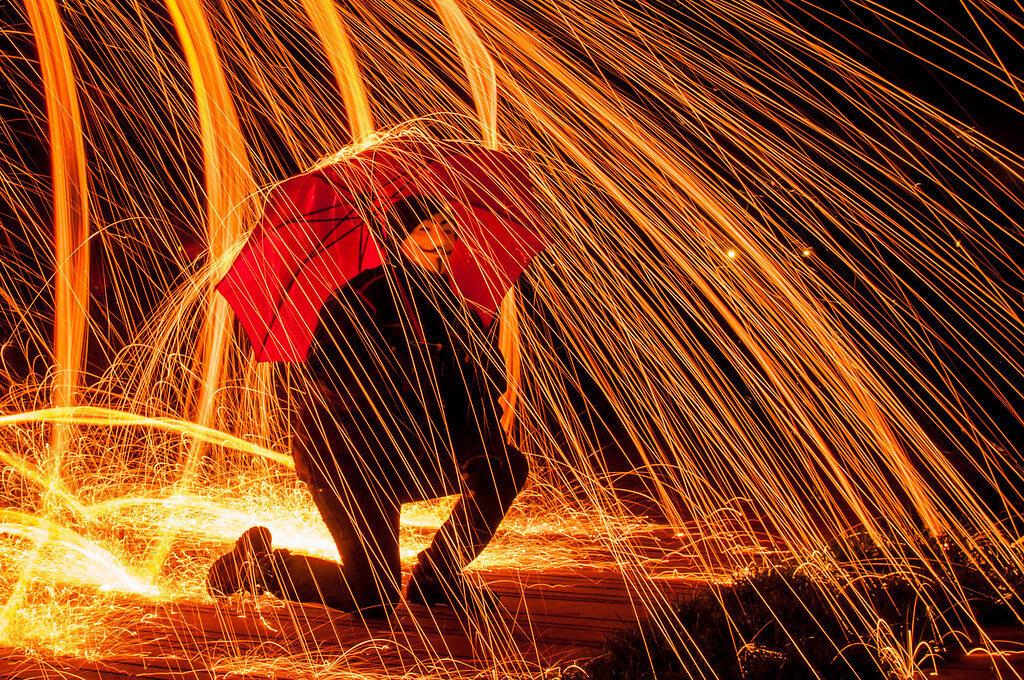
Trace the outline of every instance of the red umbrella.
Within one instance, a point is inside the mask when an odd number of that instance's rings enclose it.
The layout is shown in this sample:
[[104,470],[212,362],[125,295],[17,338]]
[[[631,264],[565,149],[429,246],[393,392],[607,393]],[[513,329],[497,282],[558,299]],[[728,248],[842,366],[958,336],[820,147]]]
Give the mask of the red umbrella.
[[429,141],[422,138],[401,137],[307,173],[288,179],[273,190],[262,219],[217,289],[233,308],[256,351],[257,361],[305,361],[320,310],[329,295],[363,270],[381,265],[386,259],[383,240],[405,236],[386,233],[387,213],[396,201],[413,195],[428,196],[446,202],[456,219],[459,237],[448,264],[453,288],[488,324],[502,298],[530,260],[547,245],[547,238],[533,198],[532,187],[520,157],[463,143]]

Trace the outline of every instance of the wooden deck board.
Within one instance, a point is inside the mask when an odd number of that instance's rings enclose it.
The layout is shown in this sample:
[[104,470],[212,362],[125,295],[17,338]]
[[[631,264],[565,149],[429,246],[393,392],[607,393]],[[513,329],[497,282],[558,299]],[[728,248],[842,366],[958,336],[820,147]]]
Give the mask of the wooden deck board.
[[[629,597],[638,586],[613,570],[579,569],[539,573],[499,570],[479,575],[502,599],[502,616],[466,620],[446,608],[428,608],[403,604],[390,618],[366,621],[319,606],[284,603],[272,598],[163,602],[143,608],[124,652],[98,660],[66,658],[44,662],[12,651],[0,658],[0,677],[23,680],[38,678],[150,678],[207,680],[225,675],[217,666],[223,658],[300,658],[330,660],[347,670],[402,675],[439,666],[465,669],[468,675],[499,665],[507,672],[516,668],[526,671],[570,663],[596,654],[606,636],[644,613]],[[699,585],[693,582],[660,580],[643,583],[641,590],[660,593],[666,599]],[[276,669],[263,665],[247,670],[245,677],[287,678],[302,676],[284,666]]]
[[[229,678],[304,679],[328,670],[386,677],[425,675],[468,677],[499,667],[508,676],[567,664],[598,654],[605,637],[646,614],[641,602],[664,605],[702,585],[701,581],[625,575],[615,569],[581,568],[542,571],[492,570],[475,574],[500,596],[504,611],[501,616],[466,620],[448,609],[401,605],[390,618],[366,621],[319,606],[284,603],[273,598],[231,598],[217,602],[206,599],[166,601],[133,606],[140,613],[116,652],[99,659],[66,658],[42,660],[13,650],[0,651],[0,677],[15,680],[55,679],[114,680],[137,678],[168,680],[207,680]],[[940,680],[981,680],[1022,677],[1024,658],[1017,654],[996,658],[977,653],[945,664],[936,677]],[[1024,651],[1024,630],[1009,628],[991,631],[991,637],[1003,650]]]

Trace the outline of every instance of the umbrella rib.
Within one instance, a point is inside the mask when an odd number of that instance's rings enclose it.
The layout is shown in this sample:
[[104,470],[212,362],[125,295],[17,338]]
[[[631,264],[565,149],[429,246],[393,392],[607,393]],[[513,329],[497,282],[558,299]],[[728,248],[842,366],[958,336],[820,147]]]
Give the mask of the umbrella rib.
[[[293,275],[283,290],[280,301],[267,325],[267,329],[262,340],[261,346],[264,350],[275,325],[279,320],[282,307],[288,296],[289,292],[296,282],[298,275],[314,257],[329,246],[321,248],[316,248],[305,256],[303,260],[296,268]],[[332,241],[330,246],[343,239],[359,228],[362,223],[360,222]],[[353,217],[359,218],[358,214],[353,215],[356,211],[350,208],[349,213],[337,220],[339,224],[343,221],[353,220]],[[335,186],[319,174],[313,178],[326,182],[333,190]],[[325,207],[325,211],[331,209]],[[322,241],[319,246],[324,245]]]
[[[365,223],[355,208],[349,205],[349,213],[337,219],[338,223],[358,218],[359,223],[332,240],[327,242],[321,241],[309,252],[297,266],[293,275],[283,290],[280,301],[267,325],[267,329],[262,340],[261,348],[265,348],[267,342],[280,318],[280,313],[284,303],[289,298],[288,294],[295,283],[299,273],[317,256],[348,236]],[[331,180],[322,173],[316,173],[311,179],[323,182],[337,193],[345,188]],[[361,271],[368,244],[372,236],[368,228],[366,239],[361,238],[359,248],[359,268]],[[414,181],[413,171],[409,170],[380,186],[385,187],[404,177],[408,177],[408,181],[396,189],[401,191]],[[294,224],[302,221],[312,223],[304,218],[292,220],[281,224],[278,229],[288,224]],[[333,205],[315,212],[325,212],[337,206]]]

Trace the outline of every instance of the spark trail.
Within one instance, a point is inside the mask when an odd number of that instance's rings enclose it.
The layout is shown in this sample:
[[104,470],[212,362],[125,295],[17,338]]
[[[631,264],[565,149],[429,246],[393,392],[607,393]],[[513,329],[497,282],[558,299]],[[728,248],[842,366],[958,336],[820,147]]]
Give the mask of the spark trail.
[[[885,535],[910,541],[938,533],[969,550],[992,544],[1002,562],[1023,567],[1012,543],[1020,512],[1021,336],[1022,157],[936,105],[892,83],[808,25],[841,20],[810,3],[788,2],[784,11],[744,0],[661,3],[460,1],[169,3],[132,5],[104,0],[67,0],[44,22],[42,1],[3,19],[5,108],[0,137],[2,366],[9,390],[0,424],[5,534],[19,557],[5,564],[5,641],[53,651],[64,633],[35,633],[9,623],[53,606],[40,565],[65,549],[103,566],[111,554],[126,590],[167,598],[201,598],[202,560],[257,520],[297,536],[295,548],[330,556],[332,548],[288,471],[289,415],[303,384],[301,366],[259,365],[209,293],[240,247],[270,188],[288,176],[403,131],[523,152],[554,242],[506,304],[503,347],[518,385],[512,434],[532,456],[535,484],[487,564],[584,559],[536,536],[551,513],[574,545],[587,539],[605,546],[614,569],[645,571],[639,551],[618,540],[634,520],[621,476],[688,542],[707,576],[747,568],[765,535],[782,556],[827,562],[823,545],[858,528],[873,536],[897,572],[914,556],[886,550]],[[858,6],[912,47],[908,55],[973,87],[1014,121],[1020,119],[1020,15],[983,0],[964,4],[973,38],[867,3]],[[74,369],[79,352],[89,360],[85,385],[71,401],[72,373],[51,390],[43,376],[51,366]],[[869,610],[836,594],[836,617],[883,638]],[[158,566],[184,544],[207,549],[176,581]],[[92,277],[92,296],[79,325],[68,292]],[[86,634],[77,652],[87,655],[105,644]],[[36,164],[24,148],[45,149],[46,165]],[[85,226],[94,269],[86,269]]]

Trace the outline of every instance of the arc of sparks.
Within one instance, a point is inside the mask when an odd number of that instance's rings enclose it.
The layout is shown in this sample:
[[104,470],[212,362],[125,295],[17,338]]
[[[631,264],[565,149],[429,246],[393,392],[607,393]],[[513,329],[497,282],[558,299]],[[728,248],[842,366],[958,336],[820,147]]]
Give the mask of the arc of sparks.
[[[89,294],[89,188],[79,101],[75,84],[75,71],[57,4],[52,0],[29,0],[26,5],[36,40],[43,80],[48,121],[53,191],[55,266],[55,299],[53,339],[54,373],[52,402],[55,408],[73,407],[85,350]],[[55,428],[48,460],[44,464],[58,480],[69,433],[63,428]]]
[[294,463],[289,456],[210,427],[175,418],[143,416],[113,409],[89,406],[80,406],[69,408],[51,408],[0,416],[0,427],[31,423],[49,422],[85,426],[118,427],[130,426],[137,427],[147,427],[193,437],[206,444],[229,448],[240,452],[254,454],[294,470]]
[[[235,244],[243,230],[244,215],[238,208],[255,189],[248,161],[248,152],[230,90],[203,7],[195,0],[167,0],[167,6],[174,23],[189,66],[199,121],[204,162],[207,209],[207,238],[211,262],[226,268],[227,264],[223,255]],[[194,412],[199,425],[208,426],[214,418],[216,392],[225,375],[225,359],[232,332],[231,324],[232,312],[211,286],[207,292],[208,308],[202,331],[203,341],[196,356],[202,380]],[[202,458],[201,451],[194,444],[187,452],[186,472],[181,483],[187,487],[196,475]]]
[[353,144],[358,144],[367,140],[375,131],[375,125],[366,89],[360,71],[356,54],[350,38],[349,32],[334,3],[329,0],[303,0],[303,6],[316,32],[324,45],[324,52],[330,64],[347,111]]

